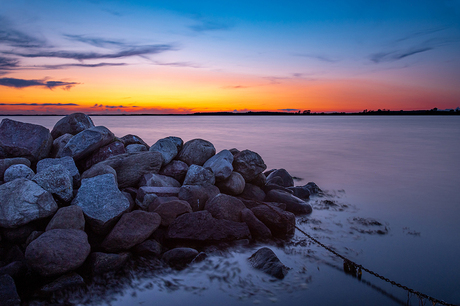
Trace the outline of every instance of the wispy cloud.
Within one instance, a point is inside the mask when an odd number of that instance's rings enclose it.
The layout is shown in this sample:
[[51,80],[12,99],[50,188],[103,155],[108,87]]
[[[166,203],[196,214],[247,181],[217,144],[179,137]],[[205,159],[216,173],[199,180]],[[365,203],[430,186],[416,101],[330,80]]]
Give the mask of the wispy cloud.
[[370,56],[370,60],[375,63],[390,62],[400,60],[413,55],[429,51],[435,49],[432,47],[422,47],[418,48],[413,48],[405,50],[395,51],[385,52],[381,52],[373,54]]
[[75,82],[53,81],[47,81],[46,79],[42,80],[38,80],[32,79],[32,80],[12,78],[0,78],[0,86],[12,87],[13,88],[40,87],[45,87],[51,89],[58,87],[60,87],[63,89],[68,90],[79,83]]
[[253,87],[253,86],[236,85],[235,85],[231,86],[224,86],[221,88],[228,89],[243,89]]
[[8,70],[13,69],[18,67],[19,61],[20,60],[10,58],[2,57],[0,57],[0,70]]
[[196,63],[190,62],[165,62],[153,61],[154,65],[167,66],[177,67],[196,68],[202,68],[204,67]]
[[200,16],[197,16],[193,19],[195,19],[196,24],[189,26],[189,27],[192,31],[202,33],[200,32],[214,31],[231,30],[234,26],[235,25],[229,23],[220,21],[207,19]]
[[18,56],[30,58],[44,57],[51,58],[59,58],[80,60],[101,59],[111,59],[128,57],[133,56],[140,56],[154,54],[158,54],[166,51],[177,50],[177,48],[171,45],[165,44],[161,44],[159,45],[149,45],[132,47],[132,48],[113,53],[85,52],[56,51],[41,51],[33,53],[10,52],[2,52],[5,54],[17,55]]
[[339,60],[326,55],[315,54],[301,53],[293,53],[294,56],[309,58],[315,59],[324,62],[331,63],[335,63],[341,61]]
[[104,63],[90,64],[77,63],[67,64],[46,65],[36,66],[38,65],[36,65],[32,67],[24,67],[23,69],[35,68],[36,69],[47,69],[51,70],[58,69],[62,69],[74,67],[94,68],[98,67],[113,66],[121,66],[128,65],[125,63],[106,63],[102,62]]
[[59,107],[66,106],[79,106],[79,104],[71,103],[0,103],[0,106],[55,106]]
[[4,45],[12,47],[29,48],[39,48],[47,46],[47,42],[44,40],[30,35],[21,31],[14,29],[6,18],[0,15],[0,45]]
[[293,112],[301,111],[299,110],[301,109],[286,108],[284,109],[278,109],[278,111]]
[[74,35],[66,34],[63,36],[70,40],[85,43],[93,46],[100,47],[104,47],[104,48],[116,46],[117,47],[125,47],[128,45],[127,44],[121,41],[105,39],[103,38],[93,37],[89,37],[82,35]]

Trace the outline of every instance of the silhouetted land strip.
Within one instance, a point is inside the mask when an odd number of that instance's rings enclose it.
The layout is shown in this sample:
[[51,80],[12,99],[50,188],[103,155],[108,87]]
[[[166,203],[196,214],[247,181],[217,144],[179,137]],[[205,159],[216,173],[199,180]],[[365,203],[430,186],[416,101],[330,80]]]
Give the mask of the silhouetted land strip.
[[[453,116],[460,115],[460,108],[449,110],[438,110],[436,108],[428,110],[409,110],[411,111],[403,110],[398,111],[384,110],[365,110],[361,112],[311,112],[307,110],[294,112],[270,112],[266,111],[262,112],[254,112],[250,111],[246,112],[200,112],[189,114],[131,114],[127,113],[119,114],[100,114],[102,113],[88,114],[91,116],[434,116]],[[6,114],[1,116],[65,116],[61,114],[37,114],[33,115],[27,114],[28,115],[20,114]]]

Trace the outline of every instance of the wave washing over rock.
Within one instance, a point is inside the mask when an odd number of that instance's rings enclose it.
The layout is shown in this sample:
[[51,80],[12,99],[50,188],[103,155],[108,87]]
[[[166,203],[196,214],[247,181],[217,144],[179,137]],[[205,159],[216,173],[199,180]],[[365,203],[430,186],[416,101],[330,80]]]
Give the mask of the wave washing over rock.
[[[137,136],[129,135],[118,138],[107,127],[94,125],[90,117],[79,112],[67,116],[58,121],[51,132],[42,126],[5,119],[0,123],[0,226],[1,230],[0,265],[0,294],[3,305],[19,305],[21,300],[47,296],[61,290],[84,287],[97,281],[97,277],[131,265],[133,261],[154,258],[164,267],[179,269],[203,260],[211,246],[220,246],[239,241],[287,241],[295,231],[296,215],[311,214],[312,208],[308,201],[310,195],[322,191],[313,183],[295,187],[292,176],[284,169],[269,170],[258,153],[248,150],[229,149],[217,153],[212,143],[202,139],[194,139],[184,143],[181,138],[172,136],[161,139],[150,146]],[[288,270],[270,249],[262,248],[249,259],[252,266],[278,278],[283,278]]]

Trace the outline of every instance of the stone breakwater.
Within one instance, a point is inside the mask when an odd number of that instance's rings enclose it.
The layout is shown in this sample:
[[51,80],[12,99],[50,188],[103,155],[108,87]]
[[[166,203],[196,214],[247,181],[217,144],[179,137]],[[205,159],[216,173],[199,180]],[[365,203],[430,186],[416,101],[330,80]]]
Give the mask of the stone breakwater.
[[[18,305],[20,301],[19,293],[32,282],[41,284],[38,290],[42,293],[74,286],[84,286],[88,281],[84,277],[98,275],[121,268],[132,257],[157,257],[165,264],[178,269],[207,257],[201,247],[238,240],[253,241],[271,241],[288,238],[294,234],[296,215],[310,214],[312,209],[308,201],[310,195],[321,192],[314,182],[295,187],[292,176],[284,169],[269,170],[258,153],[248,150],[229,149],[218,152],[211,142],[201,139],[194,139],[184,143],[181,138],[172,136],[161,139],[150,146],[137,136],[128,134],[118,139],[107,127],[94,125],[90,117],[80,112],[66,116],[58,121],[51,132],[42,126],[4,119],[0,124],[0,296],[5,305]],[[253,266],[282,279],[287,270],[270,249],[263,248],[249,259]]]

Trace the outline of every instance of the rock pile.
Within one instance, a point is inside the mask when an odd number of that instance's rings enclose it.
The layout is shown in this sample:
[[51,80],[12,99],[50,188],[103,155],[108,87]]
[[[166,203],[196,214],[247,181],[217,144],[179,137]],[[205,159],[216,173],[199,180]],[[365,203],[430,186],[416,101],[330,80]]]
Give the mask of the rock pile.
[[[42,280],[42,291],[50,292],[54,288],[62,289],[67,284],[85,284],[78,272],[88,268],[94,276],[120,267],[132,256],[157,256],[169,265],[180,267],[203,258],[205,254],[198,252],[200,246],[242,239],[256,240],[285,239],[294,233],[295,215],[311,213],[312,208],[307,202],[309,195],[320,190],[313,182],[296,188],[290,174],[282,168],[264,172],[267,167],[259,154],[249,150],[223,150],[217,153],[212,143],[201,139],[194,139],[184,143],[180,137],[167,137],[159,140],[150,147],[139,136],[129,135],[118,138],[105,126],[96,126],[88,115],[76,113],[62,118],[51,131],[41,126],[4,119],[0,125],[0,274],[4,283],[13,288],[12,278],[18,287],[29,279]],[[18,298],[12,293],[10,305],[17,305]],[[275,272],[277,277],[285,272]]]

